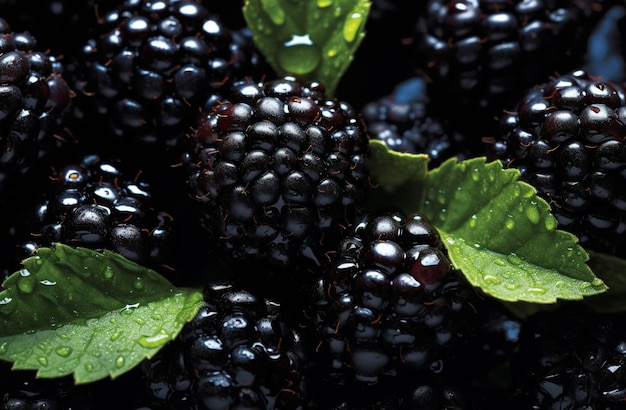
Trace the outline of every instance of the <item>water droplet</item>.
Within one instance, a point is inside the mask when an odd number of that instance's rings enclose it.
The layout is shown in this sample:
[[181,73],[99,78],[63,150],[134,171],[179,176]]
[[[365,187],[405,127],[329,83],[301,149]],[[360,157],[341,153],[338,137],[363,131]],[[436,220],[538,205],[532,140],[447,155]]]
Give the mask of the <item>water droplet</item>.
[[480,180],[480,173],[478,168],[473,168],[471,176],[472,180],[476,181],[476,182]]
[[534,224],[538,224],[540,220],[541,215],[539,210],[536,205],[536,202],[533,201],[525,210],[527,218],[528,218],[530,222]]
[[123,332],[119,330],[117,330],[110,336],[110,340],[113,341],[117,340],[121,336]]
[[506,258],[509,263],[510,263],[517,266],[521,265],[523,261],[522,260],[520,257],[513,253],[508,255],[507,256]]
[[553,215],[552,216],[551,214],[547,216],[544,223],[545,223],[545,227],[547,231],[553,231],[556,229],[557,223],[557,222]]
[[167,342],[171,338],[166,334],[159,334],[152,336],[141,336],[137,341],[140,345],[146,348],[156,348],[161,346]]
[[333,1],[334,0],[317,0],[317,6],[321,8],[324,8],[332,5]]
[[32,293],[34,289],[36,284],[36,280],[31,276],[29,271],[23,268],[20,272],[20,276],[17,281],[17,286],[20,291],[28,294]]
[[140,318],[136,318],[135,321],[138,325],[142,325],[141,326],[145,324],[145,321],[144,320]]
[[274,24],[279,25],[284,24],[285,20],[285,13],[281,6],[277,0],[261,0],[261,5],[265,12],[270,17]]
[[48,365],[48,361],[46,357],[39,357],[37,360],[39,364],[40,364],[45,367],[46,366]]
[[322,53],[320,49],[310,38],[308,34],[306,35],[295,35],[288,42],[284,43],[284,48],[279,49],[278,61],[284,71],[291,72],[301,75],[308,74],[317,68],[321,61]]
[[113,270],[110,266],[106,266],[103,273],[105,278],[107,279],[111,279],[114,275],[114,271]]
[[602,279],[598,278],[594,278],[591,283],[592,283],[593,286],[601,286],[605,283],[604,282]]
[[506,261],[502,259],[498,258],[493,262],[497,265],[503,267],[507,265]]
[[532,288],[528,288],[528,292],[529,292],[536,295],[542,295],[546,293],[547,293],[547,289],[543,288],[535,287],[530,287]]
[[446,194],[445,190],[441,189],[438,191],[437,200],[440,204],[445,204],[446,202]]
[[137,304],[131,304],[127,305],[123,308],[120,310],[120,314],[125,315],[129,315],[133,313],[134,309],[138,307],[139,305],[139,303],[135,303]]
[[519,287],[516,284],[512,283],[508,283],[504,285],[506,289],[510,290],[512,291],[517,289]]
[[328,57],[332,58],[333,57],[337,55],[338,51],[335,49],[329,49],[327,53]]
[[339,6],[337,6],[334,11],[334,14],[335,18],[339,17],[342,13],[342,8]]
[[566,284],[562,281],[558,281],[552,285],[556,288],[561,288]]
[[94,365],[90,363],[86,363],[88,364],[85,364],[85,369],[89,372],[93,372],[94,368]]
[[513,190],[512,195],[517,197],[520,196],[521,192],[521,188],[519,184],[515,184],[513,187]]
[[353,12],[347,19],[344,25],[343,34],[344,39],[348,42],[354,41],[359,31],[360,26],[363,24],[364,20],[362,14],[357,12]]
[[117,368],[121,368],[124,366],[125,362],[125,358],[122,356],[118,356],[115,361],[115,365]]
[[56,354],[57,354],[62,357],[68,357],[72,352],[72,348],[68,346],[60,346],[55,349]]
[[40,280],[39,283],[45,286],[53,286],[57,283],[49,280]]
[[2,342],[4,343],[0,344],[0,354],[4,354],[7,353],[8,349],[8,342]]
[[454,236],[451,235],[447,237],[446,236],[445,241],[450,245],[454,245],[456,241]]
[[512,230],[514,229],[515,225],[515,221],[513,219],[509,218],[505,221],[505,225],[507,229]]
[[481,245],[479,243],[475,243],[473,244],[474,248],[479,249],[481,249]]
[[144,288],[144,285],[143,278],[139,276],[137,276],[133,284],[133,287],[138,290],[140,290]]
[[501,279],[495,276],[491,275],[485,275],[483,278],[484,281],[490,284],[496,285],[497,284],[501,283]]
[[473,215],[469,222],[469,227],[472,228],[476,227],[477,225],[477,219],[476,215]]

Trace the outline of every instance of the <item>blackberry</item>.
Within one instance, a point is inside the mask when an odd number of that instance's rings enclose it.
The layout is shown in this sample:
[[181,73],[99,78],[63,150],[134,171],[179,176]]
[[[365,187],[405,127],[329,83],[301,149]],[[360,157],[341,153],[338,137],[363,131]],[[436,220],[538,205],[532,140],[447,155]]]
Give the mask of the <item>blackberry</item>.
[[305,350],[299,334],[282,319],[280,304],[269,299],[265,299],[229,281],[213,281],[206,285],[204,292],[204,304],[195,318],[184,327],[180,335],[143,366],[147,390],[143,408],[176,409],[216,409],[237,408],[289,410],[303,409],[307,392],[304,373],[306,363]]
[[531,317],[522,327],[520,342],[520,350],[514,361],[513,384],[516,393],[509,408],[530,409],[564,408],[614,410],[626,408],[626,333],[623,326],[624,314],[602,314],[594,312],[583,304],[575,303],[566,305],[553,312],[540,312]]
[[391,94],[372,102],[367,103],[363,108],[362,113],[370,138],[381,140],[390,148],[396,151],[429,155],[429,167],[435,168],[448,158],[455,156],[461,160],[471,157],[470,147],[466,140],[465,136],[448,125],[446,120],[441,120],[430,113],[429,100],[426,91],[426,80],[421,77],[414,77],[397,85]]
[[626,149],[622,139],[626,132],[626,84],[601,80],[582,70],[577,70],[553,79],[529,90],[516,106],[514,111],[505,113],[495,138],[494,155],[508,167],[518,168],[521,172],[521,179],[533,185],[541,196],[549,202],[560,227],[578,236],[583,247],[624,257],[626,253],[626,189]]
[[474,312],[471,306],[476,293],[459,272],[453,268],[446,255],[438,233],[425,217],[415,214],[406,216],[399,212],[364,213],[352,224],[318,283],[313,299],[305,311],[304,327],[310,330],[312,342],[316,347],[313,356],[314,369],[322,380],[336,384],[374,384],[389,377],[414,378],[415,373],[429,375],[443,371],[455,359],[453,352],[472,338]]
[[[84,138],[80,141],[91,151],[111,155],[107,150],[112,146],[124,146],[129,158],[146,158],[143,165],[152,167],[162,159],[163,151],[174,151],[179,141],[195,122],[201,110],[206,110],[216,102],[235,80],[250,76],[260,75],[261,58],[253,44],[250,33],[247,29],[232,30],[222,24],[218,16],[213,14],[198,1],[190,0],[141,1],[125,0],[123,4],[100,18],[93,37],[87,41],[79,58],[79,66],[74,80],[80,104],[75,113],[76,119],[73,124],[73,131]],[[167,167],[174,159],[166,157]],[[116,143],[110,143],[112,136]]]
[[418,18],[416,33],[417,67],[432,78],[432,94],[444,114],[453,112],[452,117],[461,125],[478,133],[478,137],[491,136],[493,117],[499,115],[501,108],[509,106],[525,89],[538,83],[548,76],[558,72],[567,72],[582,65],[588,38],[593,28],[608,8],[617,3],[612,0],[586,0],[578,1],[562,0],[540,1],[514,0],[429,0],[426,12]]
[[23,217],[21,223],[13,228],[15,239],[20,249],[8,274],[18,269],[20,260],[31,255],[38,247],[48,247],[57,242],[72,246],[89,248],[98,251],[111,250],[133,261],[164,273],[169,271],[160,264],[166,263],[166,242],[172,227],[171,217],[164,211],[159,212],[153,208],[151,188],[146,182],[128,177],[116,161],[104,161],[96,155],[88,155],[80,162],[56,170],[50,175],[51,183],[44,197],[31,214]]
[[10,200],[7,190],[13,188],[38,165],[49,160],[52,153],[60,150],[61,130],[63,119],[68,110],[72,93],[63,76],[63,66],[57,58],[39,49],[37,39],[28,32],[13,32],[6,20],[0,18],[0,88],[0,191],[2,195],[1,203]]
[[326,97],[323,86],[316,82],[305,83],[290,74],[275,80],[257,83],[250,81],[237,82],[227,99],[205,116],[190,139],[190,148],[186,160],[191,166],[190,187],[204,209],[205,225],[219,241],[224,258],[229,264],[250,265],[250,269],[241,269],[251,281],[256,278],[262,283],[276,277],[282,285],[293,276],[295,267],[315,268],[325,260],[323,253],[332,247],[341,235],[341,227],[363,202],[368,182],[368,138],[359,117],[348,103]]

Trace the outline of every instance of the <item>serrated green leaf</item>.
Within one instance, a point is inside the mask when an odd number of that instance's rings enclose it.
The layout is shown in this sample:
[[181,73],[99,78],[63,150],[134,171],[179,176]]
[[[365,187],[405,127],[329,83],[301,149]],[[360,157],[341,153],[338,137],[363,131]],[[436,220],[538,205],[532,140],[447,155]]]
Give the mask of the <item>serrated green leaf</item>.
[[455,159],[450,159],[428,174],[425,200],[420,209],[440,231],[454,265],[463,272],[470,282],[492,296],[509,301],[526,301],[536,303],[554,303],[557,299],[576,300],[606,291],[606,287],[602,280],[597,278],[586,263],[588,256],[574,235],[558,229],[556,219],[551,215],[549,205],[536,195],[536,190],[530,185],[518,180],[520,171],[513,169],[504,169],[498,160],[487,164],[485,158],[474,158],[460,162]]
[[594,272],[601,276],[608,286],[608,292],[589,298],[585,298],[585,302],[598,312],[607,313],[626,312],[626,260],[615,256],[596,252],[589,252],[590,256],[589,265]]
[[372,1],[366,0],[245,0],[243,13],[248,26],[252,32],[256,45],[277,73],[294,73],[306,79],[320,81],[325,85],[328,95],[333,95],[339,81],[353,59],[353,55],[364,37],[363,31]]
[[418,204],[422,202],[425,182],[428,172],[428,156],[424,154],[401,153],[388,148],[381,140],[370,140],[369,144],[370,150],[369,169],[372,177],[373,193],[369,195],[367,208],[374,209],[391,204],[397,204],[405,213],[410,213],[416,210]]
[[9,277],[3,285],[4,289],[0,294],[0,359],[14,362],[14,368],[36,370],[39,377],[57,377],[73,374],[77,383],[88,383],[108,376],[115,377],[131,369],[144,359],[151,357],[166,343],[176,337],[185,323],[193,318],[202,303],[202,295],[199,291],[175,288],[161,275],[111,252],[100,253],[87,249],[57,244],[50,248],[42,248],[33,256],[24,261],[24,268]]

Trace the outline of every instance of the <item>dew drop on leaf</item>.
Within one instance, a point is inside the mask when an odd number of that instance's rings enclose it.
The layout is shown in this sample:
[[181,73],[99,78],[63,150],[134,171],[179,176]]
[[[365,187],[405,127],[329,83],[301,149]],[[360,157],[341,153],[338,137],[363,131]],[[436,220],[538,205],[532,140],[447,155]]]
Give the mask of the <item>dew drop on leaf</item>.
[[505,225],[507,229],[512,230],[515,228],[515,223],[514,219],[510,218],[505,221]]
[[114,275],[114,271],[113,270],[110,266],[106,266],[103,273],[105,278],[107,279],[111,279]]
[[554,216],[550,214],[549,214],[546,219],[544,223],[547,231],[553,231],[555,230],[557,226],[557,222]]
[[542,295],[546,293],[547,293],[547,289],[544,288],[532,287],[528,289],[528,292],[538,295]]
[[6,342],[2,342],[4,343],[0,344],[0,354],[4,354],[7,353],[8,349],[8,343]]
[[363,15],[357,12],[353,12],[347,19],[344,25],[343,34],[344,39],[348,42],[353,42],[359,32],[359,28],[363,22]]
[[271,19],[274,24],[279,25],[284,24],[286,15],[285,16],[285,12],[277,0],[260,0],[262,7],[267,14]]
[[169,335],[165,334],[158,334],[153,336],[144,336],[140,337],[137,341],[140,345],[146,348],[156,348],[161,346],[169,340]]
[[117,340],[121,336],[123,332],[119,330],[117,330],[110,336],[110,340],[113,341]]
[[44,366],[44,367],[48,365],[48,361],[46,357],[39,357],[37,360],[40,365]]
[[36,281],[33,277],[30,276],[30,272],[23,268],[20,272],[20,276],[17,281],[17,286],[20,291],[28,294],[32,293],[35,287]]
[[125,359],[124,356],[118,356],[115,361],[115,365],[117,368],[121,368],[123,367],[125,363]]
[[520,257],[514,254],[510,254],[506,257],[508,261],[508,262],[512,264],[517,266],[521,265],[523,261],[522,260]]
[[529,206],[526,209],[526,215],[530,222],[534,224],[538,224],[540,220],[541,215],[539,210],[537,207],[537,202],[535,201],[531,201]]
[[62,357],[69,357],[72,352],[72,348],[68,346],[60,346],[55,349],[56,354]]
[[283,48],[281,48],[278,54],[278,61],[284,71],[291,72],[301,75],[305,75],[316,69],[319,65],[322,59],[322,53],[320,49],[310,38],[308,34],[306,35],[294,35],[291,40],[285,43]]
[[484,281],[490,284],[496,285],[500,283],[501,283],[501,279],[495,276],[491,275],[485,275],[483,278]]
[[333,1],[334,0],[317,0],[317,7],[322,8],[328,7],[332,5]]
[[141,277],[137,277],[133,283],[133,287],[138,290],[140,290],[144,288],[144,283],[142,278]]

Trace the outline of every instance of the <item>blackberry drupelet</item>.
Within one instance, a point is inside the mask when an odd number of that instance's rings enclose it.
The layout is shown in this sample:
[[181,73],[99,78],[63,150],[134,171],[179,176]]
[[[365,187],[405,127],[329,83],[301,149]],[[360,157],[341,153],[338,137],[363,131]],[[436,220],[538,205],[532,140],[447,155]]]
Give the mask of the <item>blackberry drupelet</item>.
[[0,189],[1,197],[0,202],[12,201],[7,189],[13,189],[36,167],[49,160],[52,153],[60,150],[63,119],[68,110],[72,93],[63,76],[63,66],[57,58],[38,48],[37,40],[28,32],[13,32],[6,20],[0,18],[0,104]]
[[31,214],[23,216],[19,224],[13,227],[16,242],[19,248],[13,265],[6,275],[18,270],[21,259],[29,256],[40,247],[48,247],[57,242],[77,247],[84,247],[100,251],[109,250],[162,273],[169,271],[161,265],[167,262],[167,240],[172,227],[171,217],[166,212],[154,210],[150,185],[135,176],[128,176],[116,161],[104,161],[96,155],[85,156],[81,162],[59,168],[50,175],[50,185],[35,208],[30,208]]
[[553,312],[540,312],[531,317],[522,327],[520,342],[520,350],[514,360],[513,379],[512,385],[515,393],[509,408],[520,409],[568,409],[611,410],[626,409],[626,332],[624,328],[624,313],[608,314],[596,313],[581,303],[570,303]]
[[146,168],[167,159],[166,167],[178,159],[179,152],[172,158],[163,155],[163,151],[174,150],[179,141],[195,122],[202,111],[207,110],[216,102],[235,80],[260,74],[262,63],[247,29],[232,30],[222,24],[219,18],[198,1],[190,0],[140,1],[128,0],[114,10],[101,16],[94,35],[84,46],[74,81],[80,104],[73,126],[75,133],[82,136],[81,142],[91,151],[111,155],[107,150],[122,144],[131,159],[143,159]]
[[219,241],[224,258],[229,264],[248,265],[249,269],[240,269],[241,274],[262,284],[276,278],[281,286],[298,275],[296,269],[316,268],[326,258],[322,255],[336,244],[341,235],[342,227],[363,203],[368,182],[368,139],[360,119],[348,103],[324,96],[324,86],[316,82],[305,83],[290,74],[273,81],[261,82],[244,81],[235,84],[229,97],[204,118],[190,139],[190,148],[186,160],[190,165],[190,184],[192,192],[204,209],[205,225]]
[[521,172],[521,179],[533,185],[541,196],[549,202],[561,229],[569,231],[579,237],[581,245],[588,249],[612,254],[622,257],[626,256],[626,152],[623,139],[626,134],[626,84],[599,80],[581,69],[555,78],[529,90],[512,111],[504,114],[493,146],[494,156],[499,159],[508,167],[518,168]]
[[426,90],[426,80],[422,77],[414,77],[397,85],[392,93],[384,97],[366,104],[361,112],[370,138],[381,140],[391,149],[395,151],[429,155],[429,168],[435,168],[447,159],[454,156],[461,160],[472,157],[470,146],[464,135],[452,128],[445,119],[440,119],[432,115]]
[[414,379],[416,374],[431,376],[446,369],[454,359],[454,352],[472,338],[475,312],[472,307],[475,294],[473,289],[451,265],[445,253],[439,234],[426,218],[418,214],[406,215],[395,212],[364,213],[351,225],[346,236],[338,247],[313,293],[313,297],[305,311],[304,328],[309,329],[312,344],[316,345],[312,360],[314,369],[322,380],[336,384],[374,384],[389,377]]
[[300,334],[283,320],[279,303],[259,296],[229,281],[212,281],[204,289],[204,303],[194,320],[186,325],[177,339],[169,344],[152,359],[144,363],[143,368],[147,389],[143,409],[187,409],[208,410],[234,408],[280,410],[291,410],[304,409],[307,387],[304,373],[307,360]]
[[499,115],[502,107],[508,107],[526,88],[531,87],[557,72],[568,72],[582,65],[589,35],[606,10],[618,2],[611,0],[554,1],[498,0],[492,1],[476,0],[429,0],[426,12],[418,18],[416,33],[416,47],[417,67],[431,78],[433,103],[465,130],[476,132],[478,141],[485,136],[491,136],[494,124],[493,117]]

